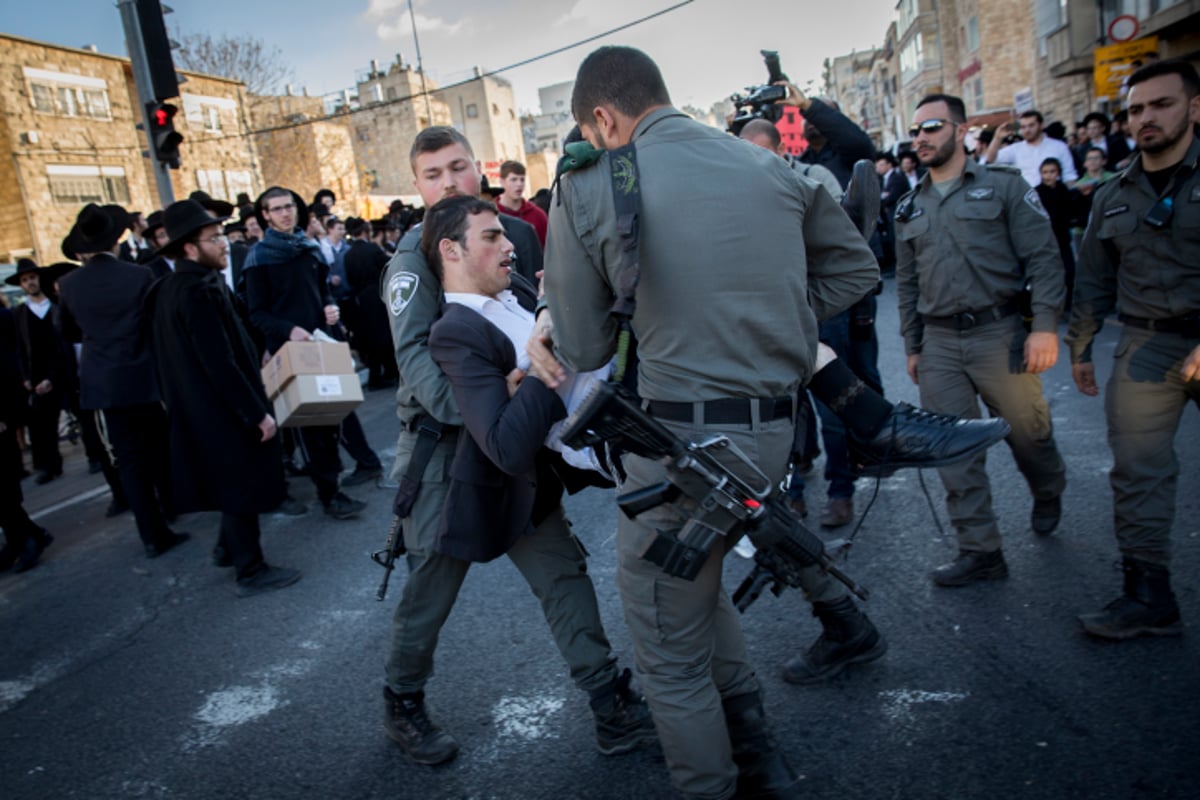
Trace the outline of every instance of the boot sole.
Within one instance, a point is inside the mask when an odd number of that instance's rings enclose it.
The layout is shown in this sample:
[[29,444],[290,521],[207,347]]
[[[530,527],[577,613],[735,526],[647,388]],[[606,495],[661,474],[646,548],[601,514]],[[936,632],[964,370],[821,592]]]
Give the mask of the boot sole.
[[967,450],[950,457],[916,462],[905,462],[901,461],[869,464],[858,466],[852,465],[855,476],[887,478],[893,475],[901,469],[916,469],[933,468],[951,465],[970,458],[1002,441],[1008,434],[996,438],[988,439]]
[[1183,632],[1182,622],[1176,622],[1166,626],[1158,627],[1149,627],[1143,626],[1130,629],[1113,629],[1091,625],[1082,615],[1079,620],[1086,633],[1092,636],[1108,640],[1117,641],[1127,640],[1143,636],[1166,637],[1182,636]]
[[603,756],[615,756],[627,754],[637,749],[643,745],[649,744],[657,742],[657,735],[653,732],[649,732],[644,734],[640,734],[631,740],[619,742],[614,744],[606,745],[597,742],[597,749]]

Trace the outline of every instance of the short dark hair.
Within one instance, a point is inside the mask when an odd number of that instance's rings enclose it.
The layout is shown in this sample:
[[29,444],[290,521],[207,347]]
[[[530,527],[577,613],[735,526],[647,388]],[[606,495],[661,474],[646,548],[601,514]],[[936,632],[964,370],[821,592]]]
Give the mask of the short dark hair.
[[1039,172],[1042,167],[1049,165],[1054,166],[1058,171],[1061,177],[1063,173],[1062,165],[1058,158],[1049,157],[1044,159],[1039,166]]
[[1036,118],[1039,124],[1044,124],[1044,118],[1040,111],[1031,109],[1020,113],[1019,118],[1023,119],[1030,118]]
[[1099,153],[1101,156],[1103,161],[1107,162],[1108,157],[1106,151],[1099,147],[1091,146],[1086,149],[1084,155],[1084,160],[1094,152]]
[[1189,62],[1179,59],[1168,59],[1147,64],[1130,75],[1127,85],[1130,89],[1137,84],[1156,77],[1173,74],[1178,75],[1183,83],[1186,95],[1190,99],[1200,93],[1200,78],[1195,67]]
[[889,151],[878,151],[875,156],[875,161],[881,160],[885,160],[890,166],[894,167],[898,166],[898,161],[895,155],[894,155]]
[[500,213],[493,204],[472,196],[460,196],[443,199],[427,210],[423,224],[421,243],[421,248],[428,264],[440,282],[444,282],[444,270],[438,246],[442,240],[447,239],[465,244],[465,235],[468,225],[468,218],[485,212],[496,214]]
[[658,66],[647,54],[634,48],[621,46],[604,46],[588,55],[578,69],[571,100],[572,114],[580,124],[590,123],[592,109],[603,104],[611,105],[615,110],[629,117],[639,117],[651,107],[671,104],[670,97]]
[[919,159],[915,151],[909,150],[904,150],[899,153],[898,158],[898,163],[903,161],[906,159],[912,160],[914,163],[919,164]]
[[743,139],[747,139],[751,137],[766,136],[774,149],[778,149],[782,141],[781,135],[778,129],[771,121],[764,119],[753,119],[746,122],[739,135]]
[[1099,121],[1104,127],[1106,133],[1110,126],[1110,120],[1106,115],[1100,112],[1090,112],[1085,116],[1080,124],[1085,127],[1091,120]]
[[952,121],[961,124],[966,123],[966,111],[964,102],[960,97],[942,93],[935,93],[924,96],[918,103],[916,109],[925,105],[939,102],[943,102],[947,105]]
[[457,144],[463,146],[471,157],[474,157],[473,149],[465,136],[457,130],[448,126],[433,126],[423,130],[414,138],[410,151],[410,164],[415,171],[415,162],[417,157],[422,154],[436,152],[444,148]]
[[278,186],[274,186],[267,189],[263,194],[261,199],[264,212],[269,200],[277,197],[284,197],[292,199],[294,194],[289,190]]
[[514,160],[510,160],[502,163],[500,167],[500,178],[504,180],[509,174],[526,175],[526,168],[522,163]]

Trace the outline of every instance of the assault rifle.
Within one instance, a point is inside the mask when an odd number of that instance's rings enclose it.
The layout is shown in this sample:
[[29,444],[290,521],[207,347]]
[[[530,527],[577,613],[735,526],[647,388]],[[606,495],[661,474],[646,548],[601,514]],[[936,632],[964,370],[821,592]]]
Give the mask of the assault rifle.
[[665,482],[619,496],[618,505],[630,519],[668,502],[687,518],[681,528],[659,532],[639,556],[659,565],[667,574],[689,580],[695,578],[715,543],[732,533],[744,530],[755,547],[755,567],[733,595],[734,604],[742,612],[768,587],[777,597],[786,587],[800,587],[800,570],[815,565],[844,584],[856,595],[865,600],[869,593],[835,565],[822,540],[809,530],[783,499],[779,490],[726,436],[716,435],[699,442],[688,442],[676,436],[642,409],[637,397],[621,385],[609,382],[598,384],[566,423],[561,440],[570,447],[583,448],[606,442],[612,448],[659,461],[667,468]]

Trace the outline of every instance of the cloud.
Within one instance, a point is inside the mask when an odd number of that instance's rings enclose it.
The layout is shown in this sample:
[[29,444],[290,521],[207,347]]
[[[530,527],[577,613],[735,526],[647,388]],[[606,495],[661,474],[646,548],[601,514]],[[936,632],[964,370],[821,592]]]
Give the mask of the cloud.
[[[412,35],[412,24],[409,16],[406,12],[396,14],[392,19],[379,22],[376,28],[376,34],[380,39],[385,41],[393,39],[409,39]],[[450,35],[454,34],[462,28],[463,24],[462,19],[452,23],[446,20],[426,16],[419,13],[415,15],[417,28],[421,35],[440,33]],[[397,3],[399,0],[375,0],[380,3]]]

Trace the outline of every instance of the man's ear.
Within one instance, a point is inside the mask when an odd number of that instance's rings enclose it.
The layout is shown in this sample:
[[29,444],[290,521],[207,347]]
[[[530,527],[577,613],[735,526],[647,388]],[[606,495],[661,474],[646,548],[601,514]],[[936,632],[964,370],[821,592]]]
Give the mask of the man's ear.
[[438,245],[439,253],[443,262],[444,263],[451,260],[458,260],[459,256],[459,243],[449,238],[444,238],[439,241]]

